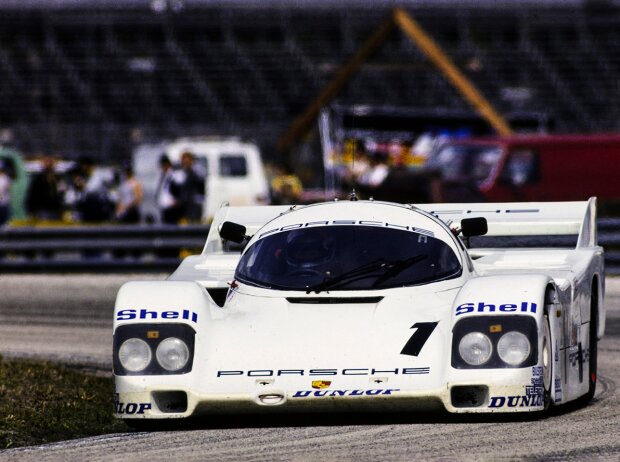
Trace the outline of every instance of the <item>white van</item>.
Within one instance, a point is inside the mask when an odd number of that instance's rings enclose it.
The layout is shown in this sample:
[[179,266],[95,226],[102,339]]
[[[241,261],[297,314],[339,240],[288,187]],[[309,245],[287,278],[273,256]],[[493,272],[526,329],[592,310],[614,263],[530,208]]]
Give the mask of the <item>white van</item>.
[[235,206],[266,204],[269,199],[269,186],[258,147],[252,143],[233,138],[199,138],[181,138],[169,143],[154,145],[145,145],[137,148],[133,156],[133,164],[136,177],[142,182],[145,196],[142,211],[144,217],[152,217],[158,222],[160,217],[157,205],[157,189],[160,176],[159,159],[162,154],[166,154],[175,167],[179,166],[181,155],[185,152],[191,152],[195,158],[195,167],[198,173],[205,178],[205,199],[202,216],[203,221],[210,222],[218,208],[225,202]]

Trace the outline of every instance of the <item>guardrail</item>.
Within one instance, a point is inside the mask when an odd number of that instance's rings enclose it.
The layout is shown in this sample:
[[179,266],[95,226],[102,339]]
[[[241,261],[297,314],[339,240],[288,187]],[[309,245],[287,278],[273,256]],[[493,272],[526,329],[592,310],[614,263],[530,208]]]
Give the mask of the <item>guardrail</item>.
[[605,258],[606,274],[616,275],[620,275],[620,218],[600,218],[597,220],[598,236],[599,244],[605,248]]
[[0,230],[0,272],[127,272],[131,271],[148,272],[169,272],[175,269],[186,254],[200,253],[204,245],[209,229],[209,225],[105,225],[101,226],[32,227],[7,227]]
[[[0,273],[54,272],[171,272],[177,267],[184,256],[199,253],[203,248],[209,229],[209,225],[189,225],[185,226],[167,225],[107,225],[103,226],[37,227],[6,227],[0,230]],[[607,274],[620,274],[620,218],[600,218],[598,222],[599,243],[606,248],[605,261]]]

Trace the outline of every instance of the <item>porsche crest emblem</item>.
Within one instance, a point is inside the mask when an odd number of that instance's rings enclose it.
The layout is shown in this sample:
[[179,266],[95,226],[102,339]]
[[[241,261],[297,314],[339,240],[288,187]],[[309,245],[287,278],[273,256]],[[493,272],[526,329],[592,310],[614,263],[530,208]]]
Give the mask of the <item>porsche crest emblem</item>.
[[328,381],[318,380],[316,381],[312,381],[312,388],[315,389],[323,389],[327,388],[331,385],[331,381]]

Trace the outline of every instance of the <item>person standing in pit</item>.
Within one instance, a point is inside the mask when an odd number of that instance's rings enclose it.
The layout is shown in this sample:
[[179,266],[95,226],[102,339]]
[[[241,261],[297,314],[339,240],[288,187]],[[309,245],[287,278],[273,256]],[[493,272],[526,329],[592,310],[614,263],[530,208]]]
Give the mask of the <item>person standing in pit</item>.
[[29,185],[26,198],[26,208],[29,214],[34,218],[38,220],[57,220],[61,219],[63,207],[63,189],[54,168],[55,166],[55,160],[50,156],[46,156],[41,160],[42,167],[42,171],[34,176]]
[[181,218],[182,214],[182,209],[180,201],[178,199],[179,191],[174,179],[174,172],[171,161],[166,155],[161,155],[159,162],[161,174],[157,190],[157,200],[161,215],[161,222],[167,224],[177,224]]
[[139,180],[135,177],[133,169],[130,165],[126,165],[123,169],[123,179],[118,189],[118,200],[116,204],[116,218],[118,222],[127,224],[134,223],[139,223],[141,218],[140,209],[143,199],[143,190],[142,185]]
[[4,225],[10,218],[10,210],[11,188],[11,179],[7,173],[3,162],[0,159],[0,226]]

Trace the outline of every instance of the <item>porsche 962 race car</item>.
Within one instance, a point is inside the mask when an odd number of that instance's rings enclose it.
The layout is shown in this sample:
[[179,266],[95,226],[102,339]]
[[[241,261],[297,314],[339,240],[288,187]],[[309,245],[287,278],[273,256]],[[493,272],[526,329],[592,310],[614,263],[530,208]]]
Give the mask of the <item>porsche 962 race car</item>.
[[[596,391],[597,340],[602,337],[605,322],[603,249],[597,245],[595,198],[586,202],[406,205],[373,201],[339,201],[303,206],[222,207],[213,222],[202,254],[188,257],[166,281],[128,282],[118,292],[114,314],[113,364],[115,379],[115,416],[126,419],[171,419],[213,413],[238,413],[373,410],[413,410],[444,409],[452,413],[531,412],[577,400],[588,402]],[[562,247],[550,246],[559,237]]]

